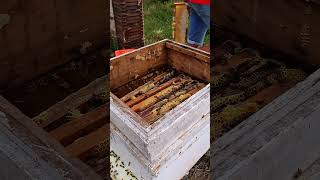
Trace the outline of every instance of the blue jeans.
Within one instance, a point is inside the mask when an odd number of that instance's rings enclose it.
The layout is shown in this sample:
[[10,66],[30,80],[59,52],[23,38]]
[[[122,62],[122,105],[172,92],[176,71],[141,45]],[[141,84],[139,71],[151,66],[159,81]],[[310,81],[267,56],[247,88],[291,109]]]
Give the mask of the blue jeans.
[[205,5],[189,3],[190,9],[189,29],[187,42],[189,43],[189,44],[202,46],[204,41],[205,36],[207,32],[210,27],[210,7],[209,5]]

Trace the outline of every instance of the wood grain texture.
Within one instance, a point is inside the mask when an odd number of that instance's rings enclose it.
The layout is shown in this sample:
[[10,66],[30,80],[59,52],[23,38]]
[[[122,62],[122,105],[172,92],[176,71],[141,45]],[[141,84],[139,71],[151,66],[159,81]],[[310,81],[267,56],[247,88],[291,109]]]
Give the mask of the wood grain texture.
[[186,73],[191,76],[205,81],[208,82],[210,81],[210,64],[199,60],[200,59],[195,58],[191,56],[186,55],[182,53],[178,53],[178,52],[172,50],[168,50],[169,63],[176,69],[179,71],[185,72]]
[[[16,141],[15,145],[19,145],[21,148],[25,148],[29,149],[28,151],[24,150],[24,152],[32,151],[35,155],[32,156],[38,156],[50,166],[55,169],[62,170],[59,172],[66,172],[66,178],[77,179],[101,179],[93,170],[79,160],[71,157],[67,154],[62,146],[57,141],[52,138],[42,129],[32,122],[32,120],[26,116],[14,106],[11,104],[4,98],[0,95],[0,111],[4,112],[8,118],[8,121],[1,121],[1,124],[9,130],[16,138],[11,140]],[[48,167],[37,166],[37,172],[41,168],[45,168],[44,172],[48,170]],[[26,161],[25,160],[26,166],[31,165]],[[33,153],[28,153],[31,157]],[[13,156],[13,158],[17,158],[17,156]],[[9,151],[9,153],[13,153]]]
[[163,65],[167,63],[165,48],[165,41],[149,45],[145,47],[136,50],[128,54],[125,54],[111,59],[110,64],[110,86],[111,90],[115,89],[123,85],[124,85],[130,81],[147,74],[152,70]]
[[91,133],[85,136],[78,139],[71,144],[67,146],[66,147],[66,151],[71,155],[77,157],[81,156],[83,153],[87,152],[107,139],[110,132],[109,129],[109,124],[107,124],[105,125]]
[[188,171],[199,159],[209,148],[209,141],[210,136],[209,131],[210,131],[208,122],[210,121],[210,115],[208,114],[202,118],[201,122],[191,127],[183,134],[179,137],[179,141],[175,141],[168,149],[163,155],[162,158],[155,161],[150,164],[143,154],[137,149],[136,144],[132,143],[123,133],[111,123],[111,146],[111,150],[115,151],[127,165],[130,161],[130,170],[144,179],[162,180],[163,179],[181,179]]
[[210,81],[210,53],[209,53],[205,51],[187,46],[180,43],[176,43],[168,42],[166,43],[167,51],[167,55],[169,60],[169,64],[179,71],[185,72],[186,73],[194,77],[202,80],[208,82]]
[[[211,163],[214,164],[212,169],[215,179],[229,179],[248,178],[255,175],[261,179],[268,177],[272,174],[273,179],[290,179],[298,168],[302,168],[308,165],[315,160],[320,157],[318,147],[314,144],[318,144],[316,137],[318,133],[315,129],[319,128],[319,124],[317,123],[320,100],[320,86],[319,82],[320,76],[320,70],[315,72],[304,81],[298,84],[276,99],[225,135],[212,144],[212,156]],[[260,167],[258,170],[254,167]],[[253,172],[259,172],[259,175]],[[308,153],[304,153],[307,149]],[[273,164],[277,161],[277,165]]]
[[189,48],[186,48],[187,46],[181,44],[175,43],[166,42],[166,47],[175,51],[175,52],[179,52],[184,54],[198,59],[207,63],[210,63],[210,60],[209,53],[207,53],[201,50],[193,48],[187,47]]
[[101,126],[107,123],[108,114],[107,113],[107,106],[109,106],[109,104],[105,104],[85,114],[78,118],[66,123],[50,132],[50,135],[57,140],[63,144],[68,144],[87,132],[89,132],[97,127]]
[[299,0],[294,0],[290,1],[284,0],[271,0],[267,1],[255,0],[245,0],[241,1],[233,0],[227,1],[215,1],[211,4],[214,8],[213,15],[213,22],[220,27],[227,29],[250,38],[268,47],[269,48],[277,50],[296,58],[298,60],[312,64],[320,65],[320,53],[318,49],[320,42],[320,26],[318,22],[320,17],[320,8],[316,1],[310,2]]
[[62,117],[69,111],[77,107],[88,100],[92,97],[93,93],[95,93],[103,91],[107,89],[107,78],[108,77],[104,76],[102,77],[97,79],[86,86],[82,88],[76,92],[70,95],[61,101],[52,106],[45,111],[42,112],[37,116],[33,118],[34,121],[38,121],[43,122],[39,125],[42,127],[45,127]]
[[3,0],[0,9],[1,13],[10,15],[10,22],[5,26],[0,29],[0,90],[18,84],[20,84],[67,62],[73,58],[81,57],[80,49],[84,42],[90,42],[92,46],[88,50],[96,49],[106,45],[109,37],[108,30],[106,27],[106,18],[105,9],[107,6],[107,1],[101,0],[91,2],[84,0],[76,1],[50,0],[45,2],[40,0],[31,0],[27,2],[22,0]]

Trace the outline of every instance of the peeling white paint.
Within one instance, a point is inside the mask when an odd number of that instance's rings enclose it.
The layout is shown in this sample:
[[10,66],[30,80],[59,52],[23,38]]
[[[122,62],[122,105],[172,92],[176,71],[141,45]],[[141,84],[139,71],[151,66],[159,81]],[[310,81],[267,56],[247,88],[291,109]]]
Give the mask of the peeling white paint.
[[0,30],[8,24],[9,24],[11,18],[9,14],[0,14]]

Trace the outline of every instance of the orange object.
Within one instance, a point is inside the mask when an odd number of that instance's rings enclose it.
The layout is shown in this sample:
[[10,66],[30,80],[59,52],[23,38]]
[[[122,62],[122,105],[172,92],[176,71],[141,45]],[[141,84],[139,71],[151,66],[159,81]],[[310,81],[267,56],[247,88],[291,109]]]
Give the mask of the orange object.
[[119,56],[125,53],[126,53],[136,50],[134,49],[123,49],[121,50],[116,50],[115,52],[115,56]]

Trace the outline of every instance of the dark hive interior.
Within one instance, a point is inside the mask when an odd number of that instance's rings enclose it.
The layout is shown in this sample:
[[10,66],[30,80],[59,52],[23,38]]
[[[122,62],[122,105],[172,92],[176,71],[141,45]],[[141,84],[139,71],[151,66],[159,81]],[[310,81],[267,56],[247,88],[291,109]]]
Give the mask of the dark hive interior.
[[[2,92],[3,96],[41,127],[62,144],[70,155],[80,158],[85,163],[94,169],[100,175],[107,178],[107,168],[105,165],[108,159],[107,154],[108,144],[106,136],[108,127],[106,126],[108,115],[106,109],[109,98],[109,93],[106,87],[96,92],[87,92],[89,97],[76,107],[72,107],[64,114],[60,118],[59,113],[55,114],[58,118],[51,122],[46,111],[61,101],[89,84],[105,75],[103,67],[105,58],[100,50],[79,59],[75,59],[66,64],[56,68],[30,81],[15,87],[10,87],[6,90]],[[61,104],[61,110],[67,104]],[[86,142],[94,142],[91,144]],[[86,147],[81,145],[88,145]]]

